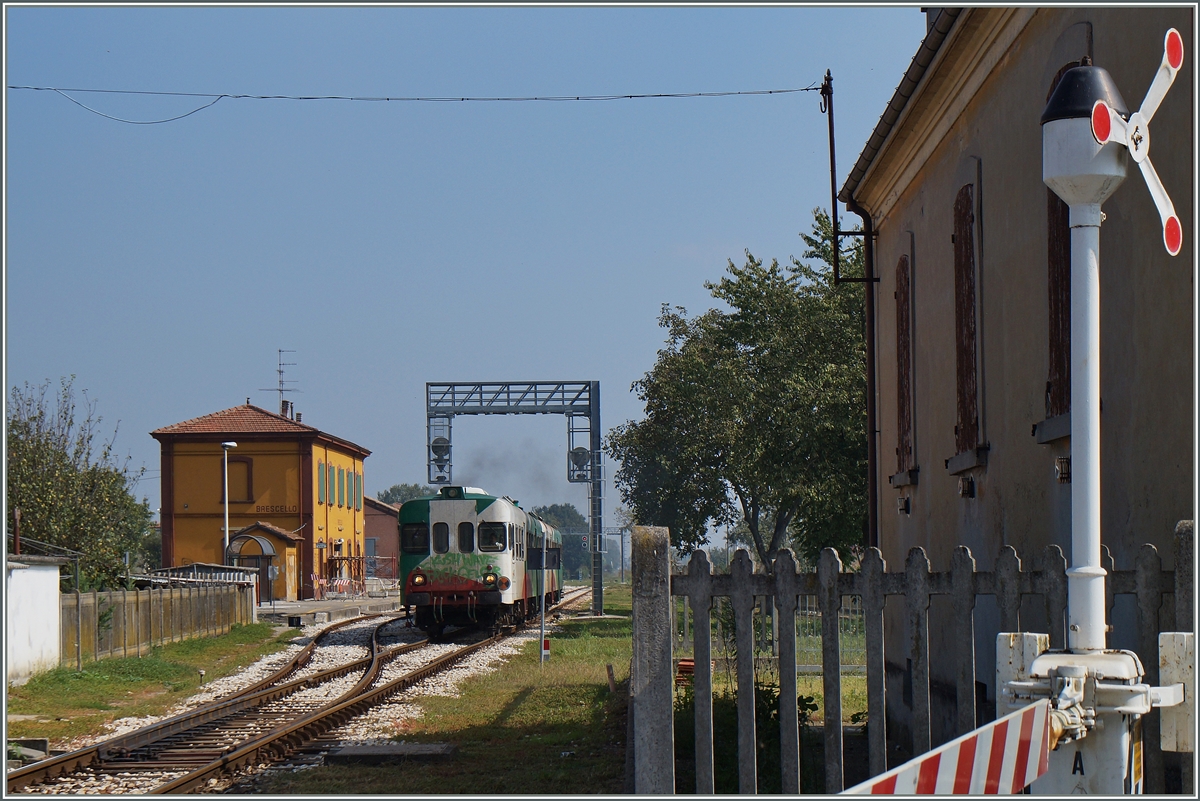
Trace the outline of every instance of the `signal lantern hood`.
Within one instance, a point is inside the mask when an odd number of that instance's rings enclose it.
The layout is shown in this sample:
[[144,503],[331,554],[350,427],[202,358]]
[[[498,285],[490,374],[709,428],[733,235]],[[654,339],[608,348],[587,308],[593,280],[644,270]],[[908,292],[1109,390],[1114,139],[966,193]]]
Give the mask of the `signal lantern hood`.
[[1127,105],[1108,71],[1100,67],[1090,66],[1079,66],[1064,73],[1049,100],[1041,118],[1041,125],[1059,119],[1090,118],[1096,101],[1101,101],[1127,119],[1129,113]]

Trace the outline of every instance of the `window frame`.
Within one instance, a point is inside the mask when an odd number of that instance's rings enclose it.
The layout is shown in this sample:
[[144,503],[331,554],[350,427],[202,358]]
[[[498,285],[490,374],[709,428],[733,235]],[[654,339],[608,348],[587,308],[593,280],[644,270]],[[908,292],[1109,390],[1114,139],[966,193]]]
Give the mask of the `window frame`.
[[[402,553],[413,555],[429,555],[431,551],[431,538],[428,523],[421,521],[400,524],[400,544]],[[419,531],[423,535],[424,541],[424,550],[420,550],[412,544],[411,536]]]
[[[510,524],[502,522],[482,521],[477,525],[477,548],[479,552],[490,553],[501,553],[506,551],[508,546]],[[484,542],[484,536],[485,526],[487,531],[493,531],[496,526],[502,527],[503,535],[498,547],[490,546],[485,547]]]
[[448,553],[450,549],[450,531],[448,523],[442,522],[436,522],[432,524],[430,540],[432,552],[439,555]]
[[[229,499],[229,503],[254,503],[253,482],[253,458],[246,456],[232,456],[227,457],[230,464],[246,464],[246,480],[245,489],[248,497],[242,498],[233,497]],[[219,467],[221,479],[220,504],[224,505],[226,501],[226,468],[223,455]],[[231,489],[238,489],[231,484]]]
[[[460,521],[456,530],[458,552],[463,553],[475,553],[475,527],[473,523],[469,521]],[[466,547],[464,547],[464,527],[468,527],[465,531],[466,535]]]

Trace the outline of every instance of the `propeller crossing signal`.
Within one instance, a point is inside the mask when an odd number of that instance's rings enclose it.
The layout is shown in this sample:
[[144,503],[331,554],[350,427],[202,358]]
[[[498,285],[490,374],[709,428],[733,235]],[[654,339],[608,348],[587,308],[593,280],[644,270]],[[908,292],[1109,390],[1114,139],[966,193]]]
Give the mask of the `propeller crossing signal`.
[[1164,56],[1139,110],[1125,119],[1102,100],[1097,100],[1092,109],[1091,120],[1092,133],[1099,145],[1115,142],[1125,146],[1140,169],[1162,221],[1164,246],[1171,256],[1179,255],[1182,245],[1182,229],[1173,205],[1149,158],[1150,137],[1149,124],[1182,65],[1184,56],[1183,40],[1179,32],[1173,27],[1166,32],[1164,44]]

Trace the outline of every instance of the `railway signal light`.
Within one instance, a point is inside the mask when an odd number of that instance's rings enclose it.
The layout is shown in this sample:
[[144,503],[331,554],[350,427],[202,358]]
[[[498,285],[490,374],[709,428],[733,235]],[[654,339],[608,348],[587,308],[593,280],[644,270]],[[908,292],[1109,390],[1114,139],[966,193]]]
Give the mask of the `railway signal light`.
[[588,535],[582,535],[581,539],[581,543],[582,547],[586,550],[588,546]]
[[1164,247],[1171,256],[1177,256],[1182,246],[1182,229],[1173,205],[1149,158],[1150,139],[1149,124],[1183,64],[1184,52],[1182,37],[1176,29],[1172,28],[1166,32],[1163,58],[1140,108],[1127,118],[1100,98],[1094,102],[1091,115],[1092,134],[1099,145],[1114,142],[1127,147],[1130,156],[1140,169],[1162,222]]

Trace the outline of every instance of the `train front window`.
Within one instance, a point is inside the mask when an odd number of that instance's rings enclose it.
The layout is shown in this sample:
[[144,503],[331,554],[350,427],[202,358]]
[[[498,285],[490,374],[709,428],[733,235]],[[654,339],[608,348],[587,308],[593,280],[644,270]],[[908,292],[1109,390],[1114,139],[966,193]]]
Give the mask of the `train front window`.
[[474,552],[474,527],[472,523],[468,522],[460,522],[458,526],[458,550],[462,553],[470,553]]
[[429,531],[427,523],[408,523],[401,527],[401,545],[404,553],[415,554],[429,554]]
[[507,542],[507,529],[505,523],[481,522],[478,527],[479,550],[486,552],[500,552],[505,550]]
[[449,528],[447,523],[439,522],[433,525],[433,549],[435,553],[443,554],[449,551]]

